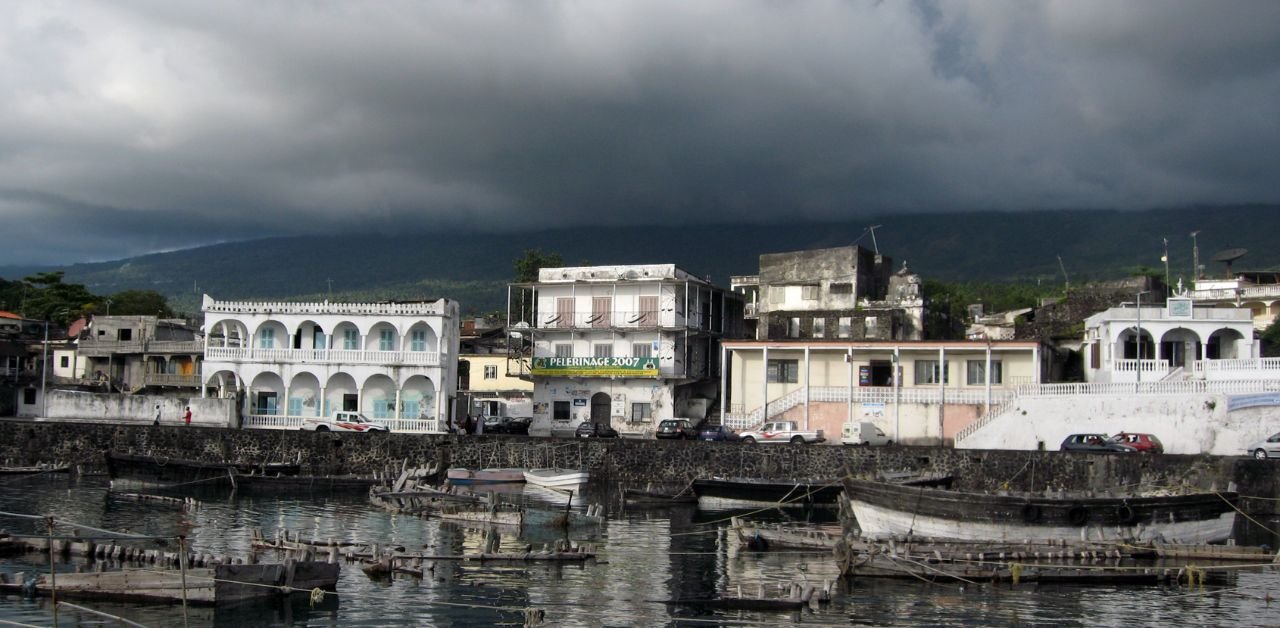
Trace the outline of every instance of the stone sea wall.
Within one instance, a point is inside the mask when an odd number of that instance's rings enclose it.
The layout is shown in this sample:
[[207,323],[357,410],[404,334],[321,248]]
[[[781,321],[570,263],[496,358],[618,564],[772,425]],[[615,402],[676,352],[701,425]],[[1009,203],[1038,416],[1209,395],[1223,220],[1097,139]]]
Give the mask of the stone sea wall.
[[1270,497],[1280,496],[1278,461],[1257,461],[1240,457],[1173,455],[1104,455],[1002,450],[959,450],[937,447],[880,447],[803,446],[616,439],[555,439],[526,437],[389,434],[343,434],[290,431],[220,429],[178,426],[126,426],[105,424],[7,421],[0,422],[0,465],[21,466],[58,462],[100,468],[108,451],[157,457],[160,461],[177,459],[233,463],[300,462],[305,473],[320,475],[393,473],[403,466],[506,467],[564,467],[589,469],[597,480],[630,486],[682,486],[699,477],[747,477],[769,479],[829,479],[851,474],[870,476],[889,473],[950,474],[956,478],[956,488],[976,490],[1119,490],[1139,484],[1226,490],[1233,481],[1242,494]]

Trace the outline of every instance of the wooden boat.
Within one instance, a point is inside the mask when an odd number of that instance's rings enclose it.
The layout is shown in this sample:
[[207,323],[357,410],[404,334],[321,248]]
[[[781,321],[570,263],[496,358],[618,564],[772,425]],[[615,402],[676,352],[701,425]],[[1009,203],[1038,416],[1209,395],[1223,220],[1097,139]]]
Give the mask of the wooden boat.
[[589,471],[557,468],[540,468],[523,471],[524,481],[529,484],[551,488],[571,488],[576,487],[589,482]]
[[698,503],[698,497],[692,491],[682,491],[678,493],[672,493],[659,491],[624,488],[623,493],[624,502],[629,505],[650,506],[688,505]]
[[299,475],[301,467],[299,463],[259,463],[207,462],[158,456],[129,454],[111,451],[106,454],[106,464],[109,476],[116,487],[127,487],[163,488],[181,485],[232,485],[233,477],[242,476],[282,477]]
[[818,505],[834,505],[843,491],[839,480],[809,479],[786,481],[752,479],[708,478],[693,481],[693,490],[699,499],[712,498],[757,505],[811,506]]
[[1235,492],[1205,492],[1175,495],[1136,495],[1120,497],[1092,497],[1083,495],[999,494],[972,493],[846,478],[843,482],[850,509],[864,537],[874,539],[915,536],[980,541],[1047,541],[1068,539],[1103,541],[1157,541],[1202,544],[1229,540],[1235,518]]
[[731,526],[741,543],[751,549],[761,551],[772,548],[805,549],[832,551],[837,543],[842,537],[842,533],[838,525],[785,526],[778,524],[770,525],[748,521],[738,517],[731,517]]
[[447,479],[450,484],[514,483],[525,483],[524,470],[519,468],[495,468],[474,470],[462,468],[450,468],[447,473]]
[[69,466],[61,465],[39,465],[30,467],[0,467],[0,475],[25,475],[49,473],[67,473],[71,470]]
[[207,568],[188,568],[185,573],[177,569],[159,569],[151,568],[83,573],[57,573],[55,583],[46,572],[34,576],[31,583],[23,573],[0,576],[0,591],[18,592],[29,586],[36,595],[50,595],[55,591],[58,598],[94,599],[124,602],[154,602],[170,604],[185,599],[188,604],[210,605],[273,597],[283,594],[296,593],[305,594],[316,588],[335,592],[340,570],[339,564],[316,561],[290,561],[286,563],[247,565],[218,564]]

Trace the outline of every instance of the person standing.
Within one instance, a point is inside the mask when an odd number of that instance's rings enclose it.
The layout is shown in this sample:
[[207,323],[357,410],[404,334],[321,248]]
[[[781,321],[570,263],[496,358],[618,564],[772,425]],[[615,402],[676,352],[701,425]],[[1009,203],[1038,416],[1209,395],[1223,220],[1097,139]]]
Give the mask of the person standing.
[[153,422],[153,426],[160,426],[161,411],[161,407],[158,403],[155,407],[155,413]]
[[186,406],[184,413],[184,418],[185,424],[189,426],[191,423],[192,418],[192,414],[191,410],[189,406]]

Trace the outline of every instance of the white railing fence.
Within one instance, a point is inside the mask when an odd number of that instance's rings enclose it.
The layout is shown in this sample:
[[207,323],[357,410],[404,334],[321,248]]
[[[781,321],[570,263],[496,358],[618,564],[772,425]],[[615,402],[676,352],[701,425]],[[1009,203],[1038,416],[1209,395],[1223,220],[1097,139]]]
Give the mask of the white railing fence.
[[210,347],[205,350],[206,360],[219,361],[269,362],[282,363],[378,364],[408,364],[422,366],[440,366],[440,353],[433,351],[385,351],[322,349],[274,349],[252,348]]
[[[256,414],[248,414],[243,416],[242,427],[248,429],[297,430],[301,429],[306,419],[314,417]],[[405,418],[397,419],[390,418],[380,419],[376,418],[372,421],[385,425],[394,433],[442,433],[443,422],[436,419],[409,419]]]
[[[814,387],[809,389],[809,403],[862,403],[866,402],[914,404],[934,404],[941,403],[983,405],[987,403],[986,389],[957,389],[951,388],[941,391],[935,387],[904,387],[896,390],[892,387],[854,387],[851,398],[849,387]],[[790,410],[804,404],[804,389],[796,389],[767,404],[768,418],[764,417],[765,407],[760,407],[748,412],[727,412],[723,420],[725,425],[736,430],[753,428]],[[992,388],[990,397],[993,407],[1014,397],[1014,390],[1006,388]]]

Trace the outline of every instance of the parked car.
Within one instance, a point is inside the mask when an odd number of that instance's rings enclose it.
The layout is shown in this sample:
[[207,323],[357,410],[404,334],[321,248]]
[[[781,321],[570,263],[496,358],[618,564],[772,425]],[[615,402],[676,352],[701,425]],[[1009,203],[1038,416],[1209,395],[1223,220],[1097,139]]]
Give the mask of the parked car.
[[699,431],[698,440],[709,441],[734,442],[741,440],[739,435],[731,429],[722,425],[706,425]]
[[821,443],[826,441],[823,430],[809,431],[798,430],[795,421],[776,421],[766,423],[758,429],[745,432],[741,434],[742,441],[749,444],[757,442],[766,443],[792,443],[796,444],[815,443]]
[[484,428],[484,433],[522,435],[527,435],[532,421],[532,417],[496,417],[492,416],[485,419]]
[[372,421],[360,413],[351,411],[338,411],[331,417],[306,418],[301,429],[315,431],[356,432],[387,432],[391,430],[385,425]]
[[873,423],[865,422],[847,423],[843,426],[841,442],[846,445],[869,445],[874,446],[891,445],[892,441],[883,431]]
[[1140,453],[1163,454],[1163,446],[1161,442],[1155,435],[1142,433],[1127,433],[1123,432],[1113,436],[1111,440],[1116,443],[1124,444],[1132,447]]
[[1068,435],[1059,448],[1062,451],[1116,453],[1135,453],[1137,449],[1127,444],[1115,442],[1105,434],[1085,433]]
[[1253,443],[1247,447],[1246,452],[1252,455],[1254,458],[1262,460],[1272,457],[1280,457],[1280,433],[1276,433],[1265,440]]
[[575,434],[576,437],[593,438],[618,438],[619,434],[616,430],[606,424],[589,422],[584,422],[577,427]]
[[655,432],[656,439],[694,439],[698,437],[698,430],[689,419],[668,419],[660,422]]

